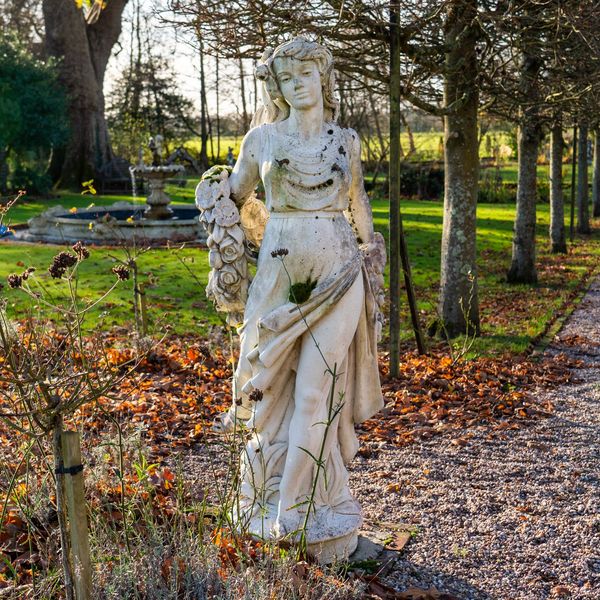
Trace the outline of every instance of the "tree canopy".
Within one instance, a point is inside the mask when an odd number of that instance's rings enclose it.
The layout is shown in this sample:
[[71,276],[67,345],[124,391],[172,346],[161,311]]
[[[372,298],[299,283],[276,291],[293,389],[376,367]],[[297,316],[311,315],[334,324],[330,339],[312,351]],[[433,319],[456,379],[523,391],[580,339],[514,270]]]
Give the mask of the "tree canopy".
[[0,188],[3,193],[7,190],[9,178],[13,187],[21,187],[26,182],[13,180],[16,174],[23,178],[24,170],[21,163],[23,158],[46,159],[53,147],[63,142],[68,134],[66,115],[66,97],[57,80],[57,69],[51,61],[45,62],[35,57],[15,39],[5,37],[0,40],[0,121],[3,125],[0,129]]

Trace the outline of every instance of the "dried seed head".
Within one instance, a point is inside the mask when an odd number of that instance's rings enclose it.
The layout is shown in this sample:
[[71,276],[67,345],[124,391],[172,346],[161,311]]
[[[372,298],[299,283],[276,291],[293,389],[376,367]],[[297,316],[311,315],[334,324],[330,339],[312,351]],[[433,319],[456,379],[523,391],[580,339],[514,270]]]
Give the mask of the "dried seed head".
[[80,241],[77,241],[72,247],[72,249],[75,253],[80,261],[86,259],[90,256],[90,253],[86,246]]
[[274,258],[287,256],[289,254],[289,250],[285,248],[279,248],[271,252],[271,256]]
[[119,280],[122,281],[128,280],[130,276],[130,272],[128,268],[124,265],[118,265],[112,268],[112,272],[116,275]]
[[27,280],[31,274],[32,273],[36,270],[35,267],[28,267],[21,275],[21,276],[23,280]]
[[22,287],[22,284],[23,280],[22,276],[14,273],[12,274],[11,274],[7,277],[7,281],[10,288],[15,289]]
[[77,256],[68,252],[63,251],[54,257],[52,265],[48,269],[48,271],[53,278],[60,278],[63,276],[67,269],[77,264],[78,260]]
[[262,390],[258,389],[254,389],[249,395],[249,400],[254,401],[252,402],[257,402],[262,400],[264,395]]

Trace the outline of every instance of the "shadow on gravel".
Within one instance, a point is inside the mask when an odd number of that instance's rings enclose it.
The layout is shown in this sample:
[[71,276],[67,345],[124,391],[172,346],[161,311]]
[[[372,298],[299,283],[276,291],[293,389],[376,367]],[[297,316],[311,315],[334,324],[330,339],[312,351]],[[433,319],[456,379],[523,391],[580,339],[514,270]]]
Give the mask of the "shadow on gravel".
[[354,559],[354,568],[366,567],[368,572],[362,575],[362,579],[368,583],[368,596],[384,600],[502,600],[497,596],[492,595],[458,577],[414,563],[402,557],[403,551],[391,550],[372,540],[368,540],[360,535],[358,551],[350,559],[351,565]]
[[[446,573],[415,564],[407,560],[398,558],[392,572],[388,576],[391,580],[396,578],[403,583],[401,588],[397,583],[394,587],[400,590],[411,590],[411,588],[420,588],[425,592],[429,592],[429,596],[425,595],[421,596],[414,595],[415,600],[422,598],[428,600],[502,600],[499,596],[490,594],[462,579]],[[406,598],[412,600],[410,596]]]

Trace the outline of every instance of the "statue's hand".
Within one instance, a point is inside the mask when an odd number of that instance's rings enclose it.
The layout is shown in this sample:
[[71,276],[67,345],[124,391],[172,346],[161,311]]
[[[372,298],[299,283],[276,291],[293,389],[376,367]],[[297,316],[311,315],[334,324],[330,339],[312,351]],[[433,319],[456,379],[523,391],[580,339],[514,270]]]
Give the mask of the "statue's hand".
[[363,259],[369,273],[369,274],[378,275],[376,281],[381,283],[375,286],[375,291],[383,286],[383,273],[386,262],[386,250],[385,241],[381,233],[376,232],[370,241],[361,245],[360,248]]
[[360,250],[368,277],[370,290],[377,307],[375,318],[378,338],[380,338],[383,324],[383,318],[382,309],[384,302],[384,278],[383,274],[386,262],[386,249],[384,237],[376,231],[370,241],[360,246]]

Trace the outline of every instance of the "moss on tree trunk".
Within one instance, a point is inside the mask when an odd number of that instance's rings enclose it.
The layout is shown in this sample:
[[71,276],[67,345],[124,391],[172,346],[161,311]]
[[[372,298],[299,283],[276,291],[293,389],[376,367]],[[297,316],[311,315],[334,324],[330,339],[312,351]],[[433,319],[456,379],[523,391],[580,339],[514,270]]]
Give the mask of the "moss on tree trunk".
[[562,133],[562,126],[560,122],[554,124],[551,132],[550,183],[550,231],[551,251],[554,253],[566,253],[567,249],[565,236],[564,217],[564,198],[562,186],[563,179],[562,170],[562,159],[564,143]]
[[445,180],[443,230],[442,234],[439,312],[443,333],[451,337],[462,333],[479,331],[479,316],[476,259],[476,212],[479,164],[478,149],[478,123],[477,119],[478,101],[476,42],[478,33],[475,23],[478,2],[469,0],[451,2],[448,11],[445,34],[448,50],[446,57],[444,94],[446,107],[452,107],[444,117]]

